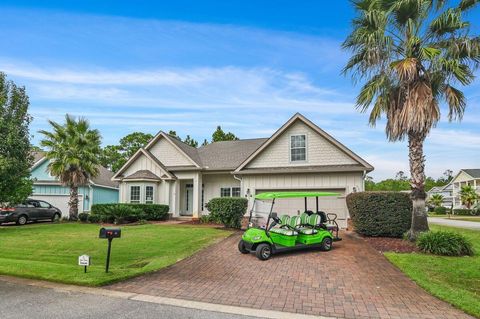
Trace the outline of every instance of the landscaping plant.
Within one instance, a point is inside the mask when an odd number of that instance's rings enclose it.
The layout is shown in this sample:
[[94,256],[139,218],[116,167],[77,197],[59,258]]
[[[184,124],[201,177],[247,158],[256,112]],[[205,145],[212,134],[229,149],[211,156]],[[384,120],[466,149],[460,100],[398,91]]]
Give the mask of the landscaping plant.
[[101,141],[101,137],[99,131],[95,129],[90,129],[89,123],[86,119],[80,118],[78,120],[67,114],[63,125],[50,120],[49,122],[53,129],[52,133],[43,129],[39,132],[45,136],[40,145],[46,148],[46,158],[50,160],[48,167],[49,173],[57,178],[64,185],[70,188],[69,211],[69,218],[76,221],[78,217],[78,205],[79,201],[78,188],[89,183],[91,178],[99,175],[99,167],[100,163],[99,158],[101,151],[100,145]]
[[143,204],[113,203],[111,204],[98,204],[92,205],[91,215],[99,216],[99,221],[106,222],[114,222],[118,217],[119,221],[136,221],[144,219],[154,221],[164,220],[168,219],[169,205],[153,204]]
[[474,252],[472,244],[467,238],[458,232],[446,231],[430,231],[420,234],[417,240],[417,246],[422,252],[446,256],[472,256]]
[[469,185],[466,185],[461,187],[460,193],[460,197],[462,204],[466,206],[467,209],[469,209],[476,203],[479,198],[479,196],[473,186]]
[[400,237],[410,228],[411,218],[411,212],[412,202],[408,194],[397,192],[359,192],[349,194],[346,199],[349,212],[355,231],[361,234],[369,236]]
[[33,164],[33,157],[31,153],[29,126],[32,119],[28,113],[29,101],[24,88],[16,86],[15,83],[6,80],[6,75],[0,72],[0,176],[0,205],[13,205],[21,203],[32,193],[32,181],[30,178],[30,169]]
[[430,131],[440,120],[440,104],[443,100],[448,108],[448,117],[449,121],[462,119],[467,101],[460,87],[472,84],[474,77],[473,71],[480,63],[480,38],[471,35],[470,23],[464,17],[480,1],[472,0],[462,0],[458,2],[423,0],[395,1],[386,0],[356,0],[352,2],[357,14],[353,21],[353,30],[343,43],[343,47],[353,53],[344,69],[344,73],[351,73],[354,80],[365,82],[357,98],[357,108],[364,112],[370,109],[369,123],[374,126],[381,117],[386,118],[386,136],[391,141],[408,140],[410,172],[411,196],[413,203],[411,228],[408,237],[413,240],[420,232],[429,230],[425,205],[425,158],[423,148],[424,142]]
[[242,219],[246,212],[248,204],[248,200],[246,198],[224,197],[211,199],[206,205],[206,208],[209,210],[212,220],[219,221],[226,227],[235,228],[240,229]]

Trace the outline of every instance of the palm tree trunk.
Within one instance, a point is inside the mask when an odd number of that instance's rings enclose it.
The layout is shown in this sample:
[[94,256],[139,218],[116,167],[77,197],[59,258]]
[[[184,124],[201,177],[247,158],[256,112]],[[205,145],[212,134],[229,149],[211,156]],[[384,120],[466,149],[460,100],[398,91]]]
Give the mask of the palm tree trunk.
[[73,221],[79,220],[78,219],[78,187],[74,186],[70,186],[70,199],[68,205],[69,203],[69,219]]
[[426,136],[423,134],[413,133],[409,133],[408,137],[409,147],[409,159],[411,178],[411,198],[413,203],[411,227],[408,233],[408,238],[411,240],[415,240],[420,232],[429,231],[426,208],[425,205],[426,193],[424,188],[425,186],[425,174],[424,170],[425,166],[425,160],[423,152],[423,144]]

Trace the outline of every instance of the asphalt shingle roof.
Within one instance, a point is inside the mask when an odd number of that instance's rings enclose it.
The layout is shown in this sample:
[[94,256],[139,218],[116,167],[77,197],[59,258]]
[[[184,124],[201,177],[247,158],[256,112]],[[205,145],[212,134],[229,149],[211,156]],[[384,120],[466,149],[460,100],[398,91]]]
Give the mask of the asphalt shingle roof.
[[474,178],[480,178],[480,169],[461,169],[469,175],[473,177]]
[[160,180],[162,179],[150,171],[148,170],[140,170],[124,178],[125,179],[127,180],[132,179],[147,179],[156,180]]

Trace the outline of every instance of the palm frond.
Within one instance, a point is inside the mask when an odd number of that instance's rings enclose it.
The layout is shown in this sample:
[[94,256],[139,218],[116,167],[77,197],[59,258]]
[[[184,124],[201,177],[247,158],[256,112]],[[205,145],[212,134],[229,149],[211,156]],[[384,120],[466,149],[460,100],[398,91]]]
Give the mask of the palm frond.
[[448,119],[451,121],[456,120],[461,120],[464,114],[466,106],[466,102],[464,94],[459,90],[447,84],[444,90],[445,98],[449,107]]

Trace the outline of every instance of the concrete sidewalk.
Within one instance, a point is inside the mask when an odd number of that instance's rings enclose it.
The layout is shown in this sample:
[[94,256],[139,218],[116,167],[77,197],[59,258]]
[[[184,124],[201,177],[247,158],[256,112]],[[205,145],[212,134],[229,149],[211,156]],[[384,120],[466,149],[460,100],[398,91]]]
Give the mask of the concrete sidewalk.
[[428,217],[428,222],[432,224],[461,228],[476,230],[480,230],[480,222],[472,222],[468,221],[456,220],[445,218],[432,217]]

